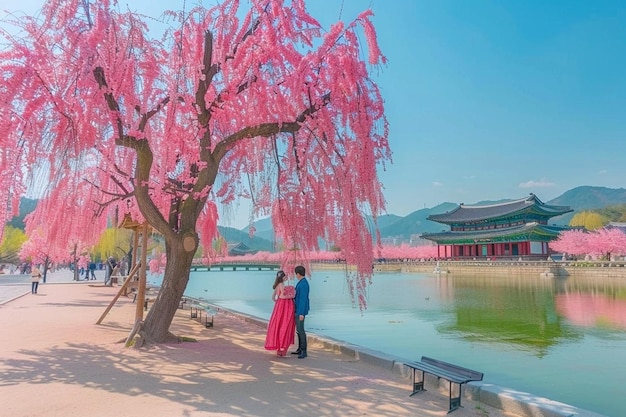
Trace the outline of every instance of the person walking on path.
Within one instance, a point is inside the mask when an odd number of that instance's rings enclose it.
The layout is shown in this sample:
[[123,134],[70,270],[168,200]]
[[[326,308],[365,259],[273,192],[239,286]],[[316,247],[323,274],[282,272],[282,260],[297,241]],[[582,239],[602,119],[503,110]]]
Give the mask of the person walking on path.
[[309,311],[309,284],[305,276],[306,272],[305,267],[300,265],[295,267],[294,271],[298,280],[296,287],[295,304],[295,312],[296,330],[298,338],[298,349],[291,354],[297,354],[299,359],[307,358],[307,340],[304,325],[305,318]]
[[106,265],[106,271],[104,285],[112,286],[112,282],[111,278],[113,269],[117,266],[117,262],[115,258],[111,256],[111,257],[108,258]]
[[275,281],[273,287],[274,291],[272,295],[272,299],[275,303],[269,322],[265,342],[265,350],[276,350],[278,356],[284,357],[290,345],[294,344],[295,322],[295,309],[293,299],[295,295],[295,290],[293,286],[285,286],[284,282],[285,276],[285,272],[281,270],[277,272]]
[[32,269],[31,274],[31,293],[33,294],[37,294],[38,288],[39,283],[41,278],[41,274],[40,270],[36,267]]
[[89,265],[89,278],[86,274],[86,279],[96,280],[95,269],[96,271],[96,263],[94,262],[90,262]]

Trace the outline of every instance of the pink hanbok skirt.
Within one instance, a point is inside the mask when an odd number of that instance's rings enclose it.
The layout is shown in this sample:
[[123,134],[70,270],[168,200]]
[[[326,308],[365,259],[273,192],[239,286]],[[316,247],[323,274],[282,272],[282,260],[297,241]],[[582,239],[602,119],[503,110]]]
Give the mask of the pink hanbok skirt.
[[265,350],[271,350],[286,351],[290,345],[294,344],[295,332],[295,307],[293,299],[278,299],[275,303],[274,308],[269,321],[265,343]]

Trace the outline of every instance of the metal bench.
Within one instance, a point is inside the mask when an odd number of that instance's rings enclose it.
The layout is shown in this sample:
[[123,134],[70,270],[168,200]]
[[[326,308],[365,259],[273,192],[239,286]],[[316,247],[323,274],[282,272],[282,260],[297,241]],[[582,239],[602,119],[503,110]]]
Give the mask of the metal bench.
[[[462,385],[471,381],[482,381],[483,377],[483,373],[442,361],[423,356],[420,361],[410,362],[404,364],[413,370],[413,392],[409,395],[412,396],[421,391],[425,391],[424,384],[424,374],[430,374],[449,381],[449,413],[461,407],[461,393]],[[453,396],[452,384],[458,385],[458,395]],[[417,371],[421,371],[421,377],[418,381],[416,377]]]
[[[214,324],[214,315],[217,313],[209,307],[198,305],[190,305],[190,318],[198,321],[199,322],[204,324],[206,328],[212,328]],[[203,312],[204,314],[204,322],[203,319]]]

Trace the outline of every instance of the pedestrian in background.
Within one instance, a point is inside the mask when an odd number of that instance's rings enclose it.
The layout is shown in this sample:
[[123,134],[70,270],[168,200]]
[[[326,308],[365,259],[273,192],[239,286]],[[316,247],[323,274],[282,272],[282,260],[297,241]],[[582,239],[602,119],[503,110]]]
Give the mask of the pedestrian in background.
[[89,273],[90,277],[87,277],[86,275],[86,279],[89,278],[92,280],[96,280],[95,269],[96,271],[96,263],[94,262],[90,262],[89,265]]
[[40,270],[36,267],[32,269],[31,274],[31,284],[32,282],[31,289],[31,293],[33,294],[37,294],[38,288],[39,283],[42,276]]

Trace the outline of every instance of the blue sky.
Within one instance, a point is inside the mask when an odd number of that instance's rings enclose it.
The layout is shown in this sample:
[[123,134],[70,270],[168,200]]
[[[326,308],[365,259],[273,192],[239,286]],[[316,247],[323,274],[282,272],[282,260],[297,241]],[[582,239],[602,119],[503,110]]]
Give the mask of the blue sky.
[[[307,4],[313,15],[326,27],[338,19],[350,20],[367,7],[372,8],[382,50],[390,62],[371,74],[381,87],[390,124],[390,141],[394,161],[380,174],[389,213],[404,216],[416,210],[446,202],[472,204],[480,201],[522,197],[532,192],[547,201],[576,186],[587,185],[621,188],[626,185],[626,23],[626,2],[604,0],[518,1],[458,0],[309,0]],[[120,3],[141,10],[155,10],[154,2],[138,0]],[[43,1],[21,0],[18,8],[30,13],[40,7]],[[229,225],[244,228],[249,217],[243,207]],[[18,10],[15,0],[0,0],[0,10]],[[177,8],[183,1],[159,2],[159,7]]]

